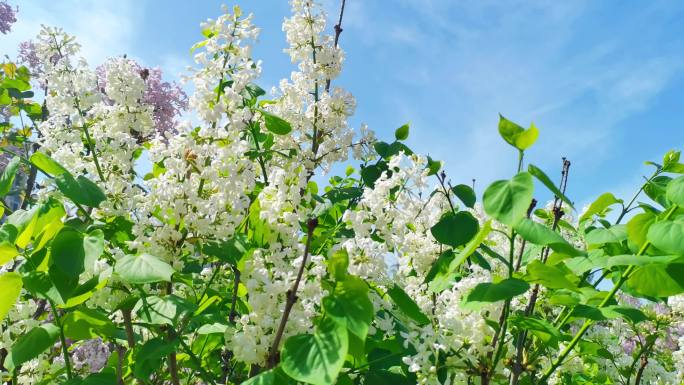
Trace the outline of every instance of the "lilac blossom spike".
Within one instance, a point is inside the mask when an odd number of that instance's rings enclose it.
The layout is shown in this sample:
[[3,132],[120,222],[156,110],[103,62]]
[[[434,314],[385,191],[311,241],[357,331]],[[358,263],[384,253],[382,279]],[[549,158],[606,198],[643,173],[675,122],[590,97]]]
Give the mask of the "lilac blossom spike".
[[154,107],[153,113],[156,129],[159,133],[173,131],[176,117],[184,110],[188,107],[188,100],[187,96],[180,86],[174,82],[169,82],[163,81],[161,68],[141,68],[141,76],[145,80],[146,88],[143,100],[148,104]]
[[20,43],[19,45],[18,58],[18,62],[22,64],[27,66],[33,76],[36,77],[42,73],[42,66],[39,58],[37,54],[36,47],[32,40],[28,40]]
[[14,24],[17,20],[15,15],[18,10],[17,8],[13,8],[5,1],[0,1],[0,32],[4,34],[10,32],[12,24]]

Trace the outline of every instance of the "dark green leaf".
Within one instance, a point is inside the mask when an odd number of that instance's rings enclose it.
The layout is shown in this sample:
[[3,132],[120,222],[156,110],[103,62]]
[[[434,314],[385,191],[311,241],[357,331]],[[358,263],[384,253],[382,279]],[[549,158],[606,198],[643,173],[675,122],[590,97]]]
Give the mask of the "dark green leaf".
[[51,323],[45,323],[32,329],[27,333],[19,336],[12,346],[9,354],[5,360],[4,365],[10,371],[16,367],[36,357],[44,351],[53,346],[59,335],[59,328]]
[[454,214],[450,212],[444,215],[437,224],[431,228],[431,232],[434,238],[439,242],[453,247],[457,247],[466,243],[474,237],[479,230],[479,225],[477,220],[473,215],[466,211],[461,211]]
[[285,135],[291,132],[292,128],[290,123],[279,117],[267,111],[259,109],[258,111],[262,114],[266,128],[275,134],[280,135]]
[[419,325],[424,325],[430,322],[429,318],[424,314],[420,308],[403,289],[395,284],[395,285],[386,292],[390,296],[402,313],[409,317]]
[[160,369],[162,358],[175,351],[177,342],[176,340],[168,341],[161,338],[155,338],[149,340],[136,351],[133,367],[133,373],[138,379],[148,380],[154,371]]
[[530,287],[528,283],[522,280],[515,278],[508,278],[496,283],[488,282],[478,284],[467,296],[463,302],[463,307],[470,309],[477,309],[486,304],[506,300],[525,293]]
[[58,187],[63,194],[74,202],[80,204],[90,207],[96,207],[107,198],[99,186],[80,174],[75,180],[70,173],[63,173],[54,177]]
[[0,197],[6,196],[10,191],[13,185],[16,173],[20,163],[20,159],[17,155],[8,162],[0,176]]
[[405,140],[408,138],[409,134],[409,124],[405,124],[395,130],[395,138],[398,140]]
[[455,185],[452,190],[455,195],[469,208],[473,208],[476,201],[476,195],[474,191],[470,186],[463,184]]

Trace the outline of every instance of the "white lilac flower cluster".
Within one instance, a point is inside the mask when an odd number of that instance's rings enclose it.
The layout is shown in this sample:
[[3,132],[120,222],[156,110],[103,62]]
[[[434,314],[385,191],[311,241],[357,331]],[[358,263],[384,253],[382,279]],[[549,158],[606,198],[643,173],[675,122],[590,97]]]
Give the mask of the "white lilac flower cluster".
[[[352,157],[365,162],[377,160],[373,133],[362,125],[358,138],[348,122],[356,103],[351,93],[330,84],[340,73],[345,55],[333,36],[325,34],[327,15],[313,0],[291,0],[293,15],[283,23],[290,57],[298,68],[272,92],[273,100],[255,105],[255,84],[261,73],[261,63],[253,59],[251,47],[260,32],[238,9],[202,24],[205,40],[195,47],[197,68],[186,78],[195,88],[188,100],[177,85],[163,81],[159,70],[145,68],[127,57],[112,58],[93,71],[79,55],[79,45],[62,30],[45,27],[36,40],[22,45],[20,56],[45,89],[49,119],[39,124],[42,148],[75,175],[86,175],[103,189],[108,199],[90,214],[95,218],[122,217],[132,223],[132,238],[123,250],[107,243],[107,251],[116,259],[131,251],[159,256],[180,271],[189,257],[202,264],[195,246],[205,241],[224,241],[259,230],[261,238],[241,267],[240,281],[219,270],[212,288],[225,293],[238,286],[244,307],[224,335],[234,359],[247,365],[264,366],[287,305],[288,295],[301,270],[303,275],[282,338],[311,331],[328,291],[321,283],[328,272],[324,252],[306,249],[302,224],[332,206],[330,200],[314,201],[311,190],[313,174]],[[425,279],[444,248],[431,234],[431,228],[453,204],[431,184],[428,157],[403,151],[387,160],[387,167],[370,187],[364,187],[354,207],[340,212],[340,226],[353,235],[337,239],[331,249],[349,255],[347,272],[374,284],[370,296],[376,316],[368,332],[379,339],[400,337],[407,352],[400,359],[421,384],[464,384],[478,374],[484,360],[501,350],[502,362],[511,362],[516,351],[513,338],[499,339],[492,325],[507,308],[501,301],[470,309],[460,305],[475,286],[506,276],[506,265],[492,258],[489,268],[469,263],[455,285],[434,293]],[[600,370],[617,380],[638,349],[645,347],[647,334],[658,336],[651,347],[653,359],[643,372],[643,383],[674,385],[684,380],[684,323],[684,298],[673,297],[667,307],[653,305],[649,311],[657,321],[634,326],[623,321],[601,322],[586,336],[620,359],[600,361]],[[70,345],[75,370],[95,373],[105,365],[112,349],[99,338]],[[0,339],[2,346],[11,346],[13,339],[43,322],[33,318],[38,305],[32,300],[13,307]],[[421,324],[397,315],[397,306],[382,293],[397,284],[430,320]],[[53,367],[60,364],[53,351],[24,364],[18,382],[29,384],[54,369],[45,361],[49,353]],[[291,133],[273,136],[269,157],[259,151],[260,135],[271,135],[264,129],[269,112],[291,123]],[[520,254],[521,244],[514,245],[496,224],[486,243],[497,254]],[[125,294],[107,287],[96,292],[86,304],[112,310]],[[581,373],[593,364],[575,356],[564,364],[563,373]],[[135,169],[142,153],[153,167],[149,175],[141,179]],[[530,292],[509,302],[512,308],[521,309],[532,300]],[[488,219],[479,205],[468,210],[482,227]],[[204,264],[200,277],[213,280],[215,266]],[[114,280],[110,267],[103,261],[96,272]],[[197,121],[180,121],[179,113],[187,108]],[[445,382],[437,372],[445,366],[453,369]],[[509,371],[499,364],[494,375],[507,375]],[[146,329],[135,327],[136,332],[147,337]],[[56,194],[55,190],[45,188],[41,194]],[[562,231],[564,238],[573,238],[572,232]],[[396,263],[396,269],[388,269],[388,260]]]

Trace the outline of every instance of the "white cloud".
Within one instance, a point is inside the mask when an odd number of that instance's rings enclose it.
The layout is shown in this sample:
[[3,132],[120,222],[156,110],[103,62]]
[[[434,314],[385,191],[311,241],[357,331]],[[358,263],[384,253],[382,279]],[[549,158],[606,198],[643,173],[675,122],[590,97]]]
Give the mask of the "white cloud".
[[137,36],[138,31],[144,17],[143,7],[135,6],[140,3],[130,0],[119,0],[115,2],[91,0],[87,1],[71,0],[49,2],[45,1],[25,2],[19,4],[18,22],[13,26],[12,32],[0,39],[0,52],[15,58],[19,42],[31,39],[38,33],[41,24],[62,27],[68,33],[76,36],[77,40],[82,46],[82,55],[93,65],[99,64],[112,55],[132,54],[126,50],[131,48]]
[[[576,167],[585,168],[612,157],[623,121],[647,109],[668,86],[683,75],[684,65],[680,50],[662,43],[669,35],[663,29],[677,14],[660,1],[640,6],[639,12],[620,15],[623,19],[604,14],[606,4],[585,1],[563,2],[549,0],[504,2],[493,0],[464,1],[436,0],[399,0],[392,9],[378,1],[353,2],[347,26],[354,35],[346,40],[359,40],[368,46],[367,53],[379,63],[390,61],[393,71],[379,71],[383,79],[383,103],[392,103],[397,118],[414,121],[411,142],[415,150],[429,153],[447,161],[447,171],[462,182],[477,174],[485,184],[492,179],[510,175],[515,169],[515,152],[498,137],[496,130],[499,112],[522,124],[534,121],[541,130],[540,145],[531,149],[530,158],[543,166],[556,167],[563,155],[570,157]],[[640,33],[637,24],[649,19],[649,33]],[[378,72],[368,65],[368,73]]]

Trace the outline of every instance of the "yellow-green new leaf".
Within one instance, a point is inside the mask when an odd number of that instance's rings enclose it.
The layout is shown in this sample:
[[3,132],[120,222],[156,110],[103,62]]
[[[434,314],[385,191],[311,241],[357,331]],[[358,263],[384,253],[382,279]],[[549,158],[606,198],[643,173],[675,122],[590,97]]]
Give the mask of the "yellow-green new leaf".
[[0,275],[0,322],[3,320],[18,298],[22,287],[22,280],[20,275],[15,272],[9,272],[4,274]]

